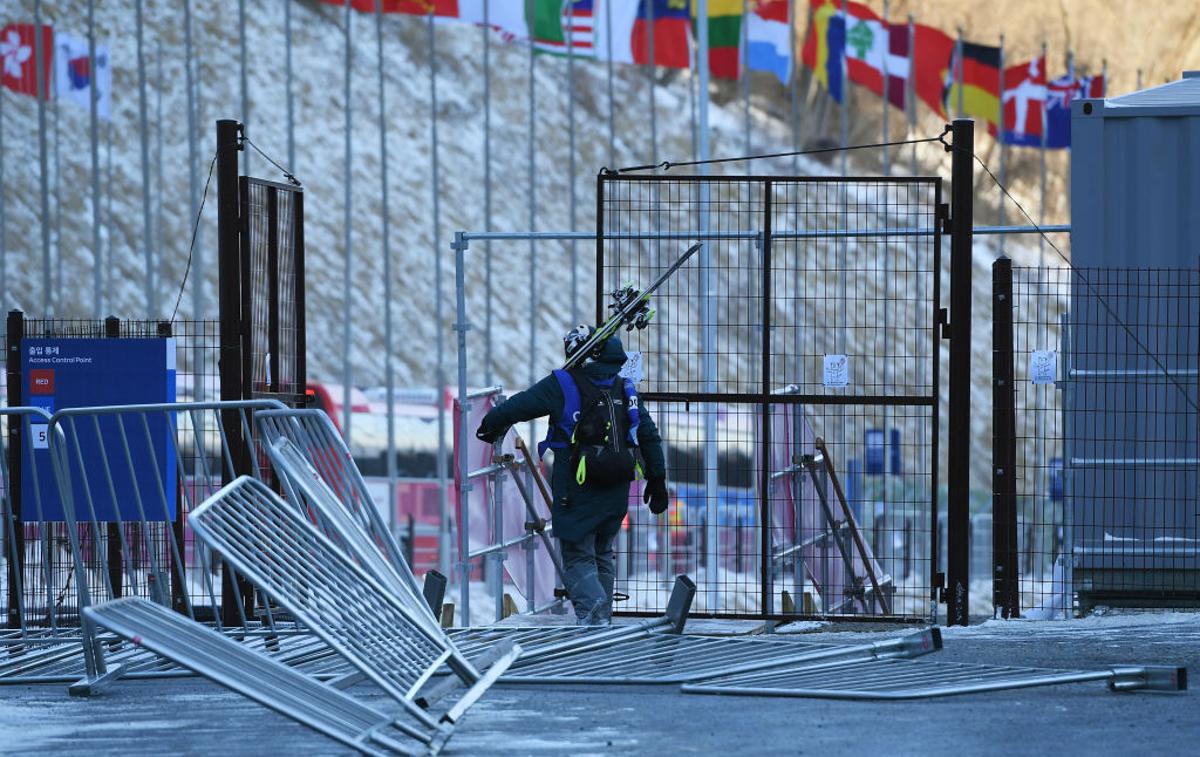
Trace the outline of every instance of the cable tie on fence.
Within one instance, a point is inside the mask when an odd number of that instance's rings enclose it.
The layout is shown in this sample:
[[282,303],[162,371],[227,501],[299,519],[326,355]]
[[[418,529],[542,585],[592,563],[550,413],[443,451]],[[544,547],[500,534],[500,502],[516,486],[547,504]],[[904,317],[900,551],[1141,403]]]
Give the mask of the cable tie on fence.
[[601,173],[612,175],[658,169],[668,171],[673,168],[772,159],[857,150],[876,149],[886,147],[912,145],[924,143],[939,142],[949,148],[944,137],[951,131],[949,124],[940,135],[923,138],[873,143],[804,150],[689,161],[673,162],[664,160],[660,163],[630,166],[617,169],[603,169]]

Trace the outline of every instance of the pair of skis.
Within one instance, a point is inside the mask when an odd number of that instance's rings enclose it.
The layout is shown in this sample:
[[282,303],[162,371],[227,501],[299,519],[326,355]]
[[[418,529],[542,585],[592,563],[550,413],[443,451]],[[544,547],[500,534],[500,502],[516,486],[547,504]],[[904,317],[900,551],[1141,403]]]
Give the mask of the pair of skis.
[[623,325],[627,331],[635,329],[641,330],[647,327],[657,311],[650,307],[650,297],[657,290],[702,247],[703,243],[698,242],[690,247],[662,273],[659,277],[643,290],[638,290],[631,283],[609,294],[613,300],[609,305],[609,310],[613,312],[593,333],[565,362],[563,367],[568,370],[580,365],[595,348],[617,333]]

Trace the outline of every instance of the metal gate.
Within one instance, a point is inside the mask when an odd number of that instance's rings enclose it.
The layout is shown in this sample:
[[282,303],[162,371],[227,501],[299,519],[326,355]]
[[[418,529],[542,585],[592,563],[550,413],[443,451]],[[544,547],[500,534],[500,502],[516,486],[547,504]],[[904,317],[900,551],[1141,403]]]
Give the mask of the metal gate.
[[641,393],[665,440],[672,503],[665,518],[653,518],[637,501],[619,543],[618,590],[630,596],[618,609],[626,614],[661,613],[673,575],[685,573],[697,579],[696,614],[761,618],[829,617],[933,618],[937,553],[939,342],[941,183],[939,178],[715,177],[603,174],[598,178],[597,320],[603,319],[609,290],[650,281],[695,241],[705,242],[701,252],[654,294],[655,325],[624,335],[627,351],[643,352]]

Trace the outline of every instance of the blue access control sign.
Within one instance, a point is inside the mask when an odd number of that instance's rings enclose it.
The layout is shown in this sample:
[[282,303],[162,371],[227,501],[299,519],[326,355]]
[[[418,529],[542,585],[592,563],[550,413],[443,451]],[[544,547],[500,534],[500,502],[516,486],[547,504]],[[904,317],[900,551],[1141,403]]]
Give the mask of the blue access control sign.
[[[102,522],[123,521],[158,521],[174,519],[176,502],[176,462],[167,419],[161,412],[144,415],[96,415],[77,418],[66,450],[70,466],[77,520],[92,518]],[[21,340],[22,405],[41,407],[52,413],[69,408],[175,402],[175,339],[168,338],[29,338]],[[37,473],[26,463],[22,469],[22,507],[24,520],[65,521],[62,502],[54,476],[46,425],[33,424],[30,443]]]

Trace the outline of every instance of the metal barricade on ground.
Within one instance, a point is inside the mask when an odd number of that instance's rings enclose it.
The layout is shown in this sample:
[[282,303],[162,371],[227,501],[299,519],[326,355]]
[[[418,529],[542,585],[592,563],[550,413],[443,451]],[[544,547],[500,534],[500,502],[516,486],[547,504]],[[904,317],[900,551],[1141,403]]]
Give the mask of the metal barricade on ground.
[[414,740],[422,745],[426,753],[437,753],[452,731],[449,725],[434,725],[419,729],[397,721],[393,715],[365,705],[351,696],[314,679],[161,606],[140,598],[130,597],[107,602],[84,611],[90,621],[108,629],[137,646],[145,648],[254,701],[365,754],[418,754],[409,746]]
[[[369,680],[398,702],[413,720],[425,728],[436,728],[439,722],[455,723],[507,668],[521,651],[515,644],[496,655],[496,661],[483,674],[462,655],[444,633],[431,631],[426,620],[369,574],[262,482],[243,476],[201,505],[187,520],[197,534],[210,548],[218,551],[261,590],[324,641]],[[469,689],[437,718],[416,703],[420,693],[443,664]]]

